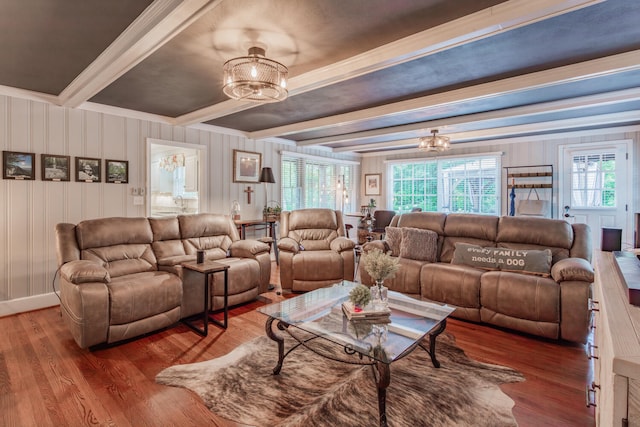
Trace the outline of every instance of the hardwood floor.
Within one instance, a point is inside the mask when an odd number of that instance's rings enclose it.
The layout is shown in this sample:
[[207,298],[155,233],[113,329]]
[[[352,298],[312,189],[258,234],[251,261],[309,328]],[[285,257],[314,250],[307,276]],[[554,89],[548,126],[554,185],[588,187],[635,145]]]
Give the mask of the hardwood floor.
[[[92,425],[127,426],[236,426],[210,413],[196,395],[184,389],[159,385],[154,382],[155,375],[168,366],[207,360],[227,353],[241,343],[264,334],[265,317],[254,310],[258,307],[285,297],[269,292],[253,303],[234,308],[230,313],[229,328],[225,331],[214,326],[209,328],[209,336],[202,338],[182,324],[114,347],[92,351],[78,349],[64,324],[57,307],[0,318],[0,426],[73,426]],[[527,380],[521,383],[506,384],[501,387],[516,403],[513,412],[520,426],[595,426],[593,410],[585,407],[585,385],[591,382],[592,372],[583,346],[544,340],[494,328],[450,319],[446,330],[455,336],[458,344],[471,357],[477,360],[509,366],[522,372]],[[279,283],[278,272],[274,267],[271,283]]]

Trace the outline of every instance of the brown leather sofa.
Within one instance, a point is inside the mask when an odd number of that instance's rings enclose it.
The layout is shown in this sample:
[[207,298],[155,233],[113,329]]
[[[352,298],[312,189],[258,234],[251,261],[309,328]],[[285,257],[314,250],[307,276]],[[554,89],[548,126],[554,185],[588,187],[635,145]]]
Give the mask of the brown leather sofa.
[[353,280],[355,271],[354,242],[346,237],[345,227],[341,211],[326,209],[303,209],[289,212],[281,212],[281,236],[278,242],[280,267],[281,288],[299,292],[308,291],[340,282],[344,280]]
[[[203,311],[204,281],[201,274],[182,268],[181,263],[195,260],[197,250],[204,250],[206,259],[213,259],[230,266],[228,273],[228,300],[230,305],[251,301],[268,288],[271,270],[269,246],[256,240],[240,240],[236,226],[228,216],[215,214],[197,214],[166,218],[108,218],[83,221],[76,225],[64,223],[56,224],[57,257],[60,270],[61,312],[75,340],[81,348],[128,339],[172,325],[181,319]],[[210,308],[221,308],[223,301],[223,273],[216,273],[213,277]]]
[[[548,338],[584,343],[588,337],[590,317],[588,302],[594,275],[591,263],[592,249],[590,229],[586,224],[571,224],[563,220],[528,217],[503,217],[467,214],[450,214],[427,212],[415,212],[396,216],[389,226],[410,229],[432,230],[437,233],[434,262],[412,259],[412,256],[400,257],[400,268],[395,278],[385,281],[388,288],[424,299],[441,302],[457,307],[453,316],[470,321],[487,323]],[[486,269],[453,262],[458,242],[489,248],[501,248],[517,250],[551,250],[549,277],[499,269]],[[390,250],[389,241],[374,241],[363,245],[364,254],[374,248]],[[372,281],[360,262],[359,272],[363,283],[371,285]]]

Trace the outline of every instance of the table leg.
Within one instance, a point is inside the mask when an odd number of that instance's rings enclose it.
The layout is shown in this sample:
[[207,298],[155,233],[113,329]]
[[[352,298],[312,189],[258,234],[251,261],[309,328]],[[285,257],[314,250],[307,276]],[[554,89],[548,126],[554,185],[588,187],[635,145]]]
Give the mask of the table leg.
[[386,390],[390,383],[390,365],[382,362],[377,361],[375,365],[375,369],[377,370],[377,391],[378,395],[379,417],[379,425],[382,427],[387,427],[386,404]]
[[[223,273],[224,275],[224,285],[223,292],[224,290],[223,299],[223,321],[221,322],[217,319],[213,317],[209,318],[212,322],[226,330],[228,323],[228,269],[224,269]],[[218,313],[218,311],[215,312]]]
[[271,222],[270,224],[269,222],[270,228],[270,236],[273,239],[274,253],[277,265],[279,265],[279,252],[277,244],[276,224],[275,222]]
[[445,330],[446,326],[446,319],[443,319],[437,329],[429,335],[430,344],[429,353],[434,367],[439,368],[441,363],[436,359],[436,340],[437,336],[441,334]]
[[275,375],[279,374],[280,370],[281,370],[284,358],[284,338],[279,336],[275,334],[272,328],[272,324],[277,319],[270,316],[265,325],[265,330],[268,337],[276,342],[278,346],[278,360],[277,364],[273,370],[273,374]]
[[241,240],[245,240],[246,236],[246,224],[242,224],[241,227],[241,237],[240,235]]

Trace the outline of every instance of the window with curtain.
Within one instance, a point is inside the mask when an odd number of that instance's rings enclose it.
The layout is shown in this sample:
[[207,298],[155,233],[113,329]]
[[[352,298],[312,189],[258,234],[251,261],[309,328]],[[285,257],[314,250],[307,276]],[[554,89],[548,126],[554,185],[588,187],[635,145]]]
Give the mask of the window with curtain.
[[352,209],[350,205],[353,198],[353,181],[354,165],[331,159],[307,156],[300,156],[293,154],[283,154],[281,167],[282,175],[281,183],[282,209],[288,211],[305,208],[327,208],[345,211]]
[[408,212],[415,208],[420,208],[424,211],[432,211],[500,215],[500,155],[492,155],[404,161],[389,163],[388,170],[391,177],[392,201],[392,209],[399,213]]
[[597,208],[599,207],[610,208],[616,207],[616,154],[604,152],[602,153],[594,153],[582,155],[575,155],[572,159],[571,186],[572,208]]

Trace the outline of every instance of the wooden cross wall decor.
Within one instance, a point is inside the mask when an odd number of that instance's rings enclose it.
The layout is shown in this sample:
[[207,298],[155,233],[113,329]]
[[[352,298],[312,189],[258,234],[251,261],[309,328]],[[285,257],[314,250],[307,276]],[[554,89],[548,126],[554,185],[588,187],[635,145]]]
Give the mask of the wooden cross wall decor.
[[247,203],[250,204],[251,204],[251,193],[255,191],[253,190],[252,190],[251,186],[247,186],[247,189],[243,191],[246,193],[247,193]]

